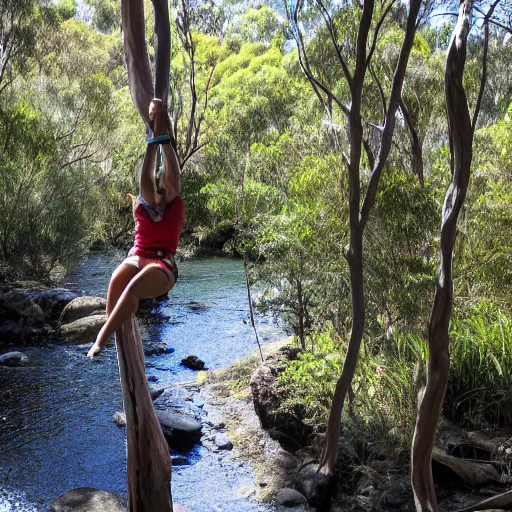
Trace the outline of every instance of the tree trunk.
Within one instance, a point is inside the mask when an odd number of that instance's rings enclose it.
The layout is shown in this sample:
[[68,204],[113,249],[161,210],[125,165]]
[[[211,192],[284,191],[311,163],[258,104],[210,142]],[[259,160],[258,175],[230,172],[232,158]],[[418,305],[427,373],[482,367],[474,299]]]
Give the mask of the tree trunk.
[[145,372],[145,362],[141,338],[137,322],[133,315],[116,333],[116,344],[120,376],[122,387],[124,409],[126,418],[128,492],[128,512],[173,512],[170,486],[171,460],[169,449],[154,409]]
[[361,118],[362,93],[367,62],[366,47],[368,31],[373,14],[374,2],[365,2],[358,35],[358,50],[351,92],[351,105],[349,121],[350,160],[348,164],[350,243],[346,256],[349,268],[350,276],[352,317],[350,337],[341,375],[337,382],[328,421],[326,439],[319,466],[319,472],[328,477],[334,475],[334,466],[337,458],[339,437],[341,428],[341,417],[345,398],[355,373],[365,324],[365,311],[363,269],[363,237],[364,229],[375,200],[379,179],[390,151],[395,125],[395,116],[399,103],[406,70],[417,27],[416,22],[421,4],[420,0],[411,0],[405,35],[397,65],[395,69],[390,97],[378,155],[375,161],[361,209],[360,165],[363,137]]
[[338,452],[338,445],[341,427],[341,419],[345,398],[350,387],[356,368],[363,334],[365,319],[365,311],[363,277],[363,264],[362,233],[358,231],[355,236],[347,257],[350,273],[352,316],[351,331],[347,350],[341,374],[337,382],[329,415],[326,437],[326,442],[319,465],[325,475],[330,476],[334,475],[334,467]]
[[429,358],[426,388],[420,400],[412,449],[412,484],[417,512],[436,512],[438,509],[432,475],[432,453],[438,417],[441,409],[448,380],[449,364],[448,332],[451,315],[453,290],[452,269],[453,251],[456,235],[457,219],[465,198],[469,181],[472,153],[472,143],[473,135],[470,116],[465,91],[462,83],[466,54],[467,38],[470,27],[470,17],[472,6],[472,0],[466,0],[460,5],[458,21],[453,33],[447,57],[445,73],[445,92],[450,144],[452,180],[446,193],[443,208],[440,248],[440,265],[438,271],[435,296],[428,330]]

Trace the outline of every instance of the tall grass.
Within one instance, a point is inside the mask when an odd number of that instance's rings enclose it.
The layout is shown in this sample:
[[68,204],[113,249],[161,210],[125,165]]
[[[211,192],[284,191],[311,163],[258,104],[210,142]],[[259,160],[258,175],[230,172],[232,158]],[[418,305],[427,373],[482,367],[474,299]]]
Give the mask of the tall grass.
[[[512,426],[512,315],[491,305],[487,304],[474,309],[464,318],[454,318],[450,330],[450,346],[451,366],[444,408],[445,415],[469,428]],[[396,333],[392,339],[374,344],[363,343],[358,366],[352,385],[352,393],[344,407],[345,425],[352,424],[351,431],[386,446],[397,453],[407,451],[413,434],[416,415],[418,390],[425,384],[428,355],[428,344],[418,333]],[[333,333],[314,334],[315,353],[303,352],[297,361],[292,361],[280,376],[280,386],[284,408],[300,404],[306,420],[317,424],[326,422],[336,382],[341,372],[346,343]],[[380,351],[371,350],[371,345],[380,347]]]
[[450,378],[446,404],[446,413],[454,419],[475,427],[499,425],[508,426],[512,424],[512,411],[509,410],[512,403],[512,316],[486,303],[465,319],[454,319],[450,332],[451,344],[451,363]]

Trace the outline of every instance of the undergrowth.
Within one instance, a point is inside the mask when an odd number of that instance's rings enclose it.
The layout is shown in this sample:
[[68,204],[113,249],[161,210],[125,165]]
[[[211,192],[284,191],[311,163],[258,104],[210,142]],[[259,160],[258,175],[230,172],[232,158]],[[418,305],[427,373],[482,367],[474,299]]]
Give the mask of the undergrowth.
[[[485,428],[495,426],[510,427],[512,423],[512,372],[512,316],[490,304],[483,304],[471,310],[464,318],[454,318],[450,330],[450,345],[451,367],[443,414],[467,428]],[[377,351],[369,340],[363,341],[356,373],[344,407],[344,427],[370,437],[393,448],[396,454],[409,449],[415,422],[418,391],[425,381],[425,370],[428,359],[428,345],[418,333],[396,334],[391,338],[380,344]],[[312,334],[311,344],[315,349],[300,354],[297,360],[291,361],[278,378],[283,409],[296,410],[299,403],[302,407],[305,422],[316,425],[326,424],[336,382],[341,373],[347,342],[332,332]]]

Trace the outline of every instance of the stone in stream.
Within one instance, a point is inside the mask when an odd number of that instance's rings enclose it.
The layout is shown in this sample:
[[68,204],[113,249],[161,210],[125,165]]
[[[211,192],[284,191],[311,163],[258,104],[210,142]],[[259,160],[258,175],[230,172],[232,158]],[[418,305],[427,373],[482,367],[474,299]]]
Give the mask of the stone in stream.
[[94,313],[104,313],[106,309],[106,300],[100,297],[86,296],[76,297],[68,303],[62,311],[59,320],[59,325],[71,323],[79,319],[90,316]]
[[20,324],[11,320],[9,320],[4,323],[0,323],[0,339],[3,343],[10,342],[20,342],[24,340],[25,336],[24,330]]
[[192,417],[178,412],[157,410],[156,411],[157,416],[165,436],[169,444],[174,447],[179,448],[187,447],[196,443],[200,440],[201,436],[202,425]]
[[126,426],[126,417],[124,412],[116,412],[114,415],[113,420],[116,425],[117,426],[121,428]]
[[106,314],[101,314],[99,315],[94,315],[85,317],[66,324],[62,325],[58,331],[58,334],[66,338],[70,341],[82,342],[83,341],[94,341],[99,331],[106,321]]
[[26,320],[28,325],[43,325],[45,321],[45,316],[40,306],[32,301],[27,292],[19,290],[13,290],[6,293],[0,294],[0,310],[4,311],[6,315],[10,315],[10,318],[5,318],[5,320],[12,320],[17,321],[20,317]]
[[0,366],[16,367],[23,366],[30,364],[30,360],[26,355],[21,352],[11,352],[0,355]]
[[119,496],[109,492],[92,488],[78,488],[67,492],[56,499],[49,507],[48,512],[126,512],[127,509],[126,500]]
[[[166,411],[156,410],[157,417],[168,442],[174,447],[189,446],[193,445],[200,439],[202,426],[201,423],[197,422],[193,417],[173,411]],[[121,411],[114,414],[113,421],[119,427],[126,427],[126,421],[125,413]],[[226,436],[227,442],[230,444]]]
[[78,293],[69,290],[64,288],[56,288],[47,290],[31,292],[29,294],[33,301],[40,306],[43,311],[46,321],[51,324],[55,324],[59,319],[60,316],[66,305],[78,297]]
[[190,463],[188,459],[184,456],[180,455],[174,455],[171,457],[172,461],[172,466],[183,466],[190,465]]
[[157,355],[173,353],[175,349],[162,342],[149,342],[144,344],[144,352],[145,356]]
[[[92,488],[78,488],[67,492],[55,500],[49,507],[48,512],[127,512],[127,504],[124,498],[115,494],[105,491]],[[173,507],[174,512],[193,512],[188,508],[179,504],[174,504]]]
[[233,445],[226,434],[222,433],[217,433],[214,438],[214,443],[219,449],[224,450],[231,450],[233,447]]
[[292,510],[297,512],[302,511],[308,511],[308,504],[306,498],[299,492],[293,489],[289,488],[284,488],[279,490],[276,496],[276,505],[278,512],[288,512]]
[[295,484],[299,492],[305,496],[309,504],[313,506],[323,506],[329,499],[329,477],[322,472],[317,472],[318,468],[318,464],[307,464],[306,466],[302,467],[296,477]]
[[190,355],[183,359],[182,358],[181,364],[193,370],[197,370],[200,371],[204,369],[205,363],[196,356],[192,355]]
[[162,395],[162,394],[165,390],[165,388],[150,388],[150,391],[151,397],[153,401],[157,399],[158,397]]

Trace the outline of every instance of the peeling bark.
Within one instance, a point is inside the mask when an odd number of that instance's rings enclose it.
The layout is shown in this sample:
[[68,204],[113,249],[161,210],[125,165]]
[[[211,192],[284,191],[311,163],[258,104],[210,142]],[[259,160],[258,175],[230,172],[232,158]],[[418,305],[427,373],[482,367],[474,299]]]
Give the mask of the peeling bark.
[[116,333],[116,346],[126,419],[128,492],[128,512],[173,512],[170,486],[171,468],[171,459],[168,446],[155,412],[146,376],[144,354],[139,329],[135,317],[131,316]]
[[472,125],[466,96],[462,81],[466,56],[467,38],[470,27],[472,0],[466,0],[460,5],[458,21],[453,33],[447,56],[445,72],[445,93],[450,145],[452,179],[445,196],[442,219],[440,248],[440,264],[437,276],[435,296],[428,329],[429,359],[426,386],[419,405],[412,449],[412,483],[416,508],[418,512],[437,512],[438,508],[432,475],[432,453],[437,422],[443,401],[447,384],[450,363],[448,330],[451,316],[453,292],[452,263],[458,216],[465,200],[470,174],[473,136]]

